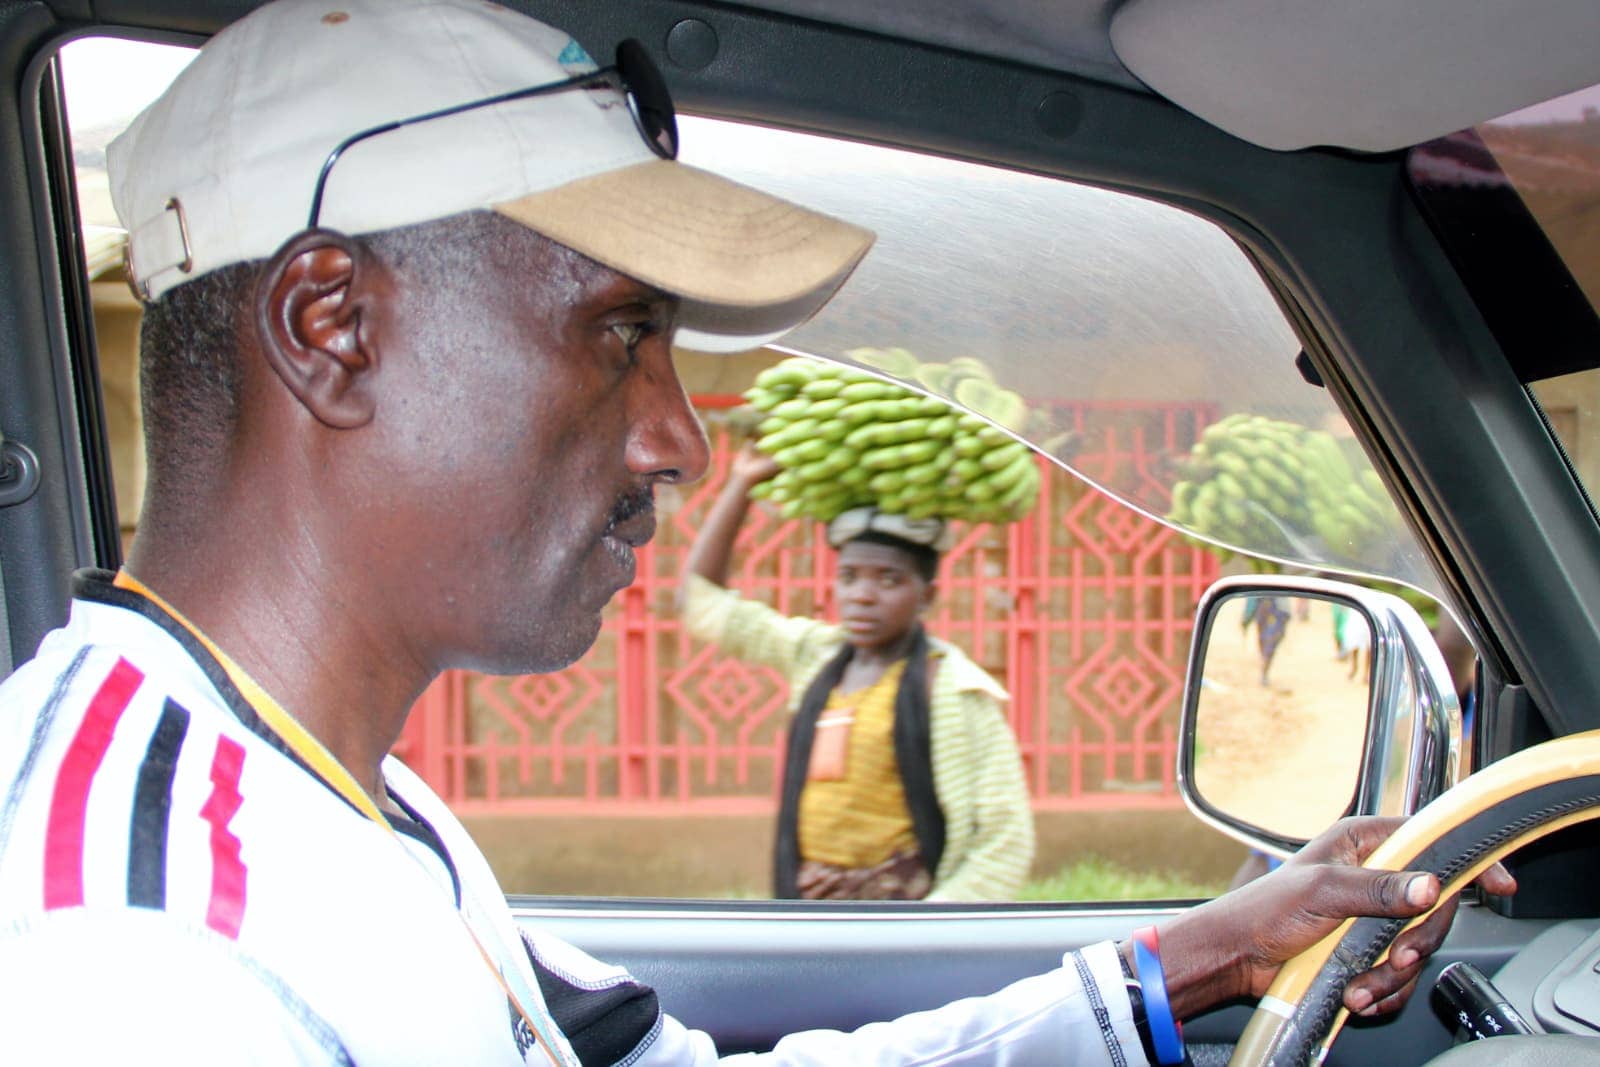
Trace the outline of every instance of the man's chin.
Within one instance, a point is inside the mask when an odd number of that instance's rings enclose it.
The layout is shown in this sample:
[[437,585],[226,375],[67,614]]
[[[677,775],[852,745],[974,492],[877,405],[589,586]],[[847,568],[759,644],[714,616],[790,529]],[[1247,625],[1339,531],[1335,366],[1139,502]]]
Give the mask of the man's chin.
[[547,674],[564,670],[583,657],[594,645],[601,631],[601,616],[597,613],[586,623],[574,622],[563,628],[539,627],[522,633],[522,640],[513,643],[505,642],[504,638],[511,635],[511,627],[498,634],[493,646],[483,649],[479,655],[468,655],[469,662],[458,664],[463,668],[486,674],[503,675]]

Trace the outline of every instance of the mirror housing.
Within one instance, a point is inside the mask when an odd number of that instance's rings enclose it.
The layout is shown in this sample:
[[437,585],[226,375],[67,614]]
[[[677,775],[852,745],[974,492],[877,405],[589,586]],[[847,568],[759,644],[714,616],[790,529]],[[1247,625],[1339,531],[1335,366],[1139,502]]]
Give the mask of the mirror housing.
[[1223,642],[1240,640],[1221,625],[1224,609],[1250,598],[1287,598],[1338,605],[1362,616],[1368,626],[1368,696],[1361,750],[1355,767],[1331,767],[1336,781],[1355,780],[1347,807],[1328,821],[1343,815],[1410,815],[1455,783],[1462,713],[1448,669],[1433,636],[1415,609],[1400,598],[1344,582],[1293,576],[1241,576],[1221,579],[1206,591],[1199,604],[1184,693],[1177,776],[1180,793],[1193,812],[1211,826],[1259,851],[1285,858],[1309,840],[1281,827],[1264,826],[1262,817],[1205,796],[1195,770],[1204,749],[1200,735],[1202,697],[1205,693],[1211,722],[1228,697],[1215,695],[1221,687],[1206,677],[1207,658]]

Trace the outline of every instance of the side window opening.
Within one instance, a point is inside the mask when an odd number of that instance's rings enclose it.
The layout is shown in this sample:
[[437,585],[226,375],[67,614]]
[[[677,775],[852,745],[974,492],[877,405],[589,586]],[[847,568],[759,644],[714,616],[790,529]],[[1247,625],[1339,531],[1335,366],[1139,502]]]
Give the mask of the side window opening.
[[1531,106],[1415,148],[1407,159],[1414,190],[1520,378],[1526,384],[1582,488],[1591,496],[1600,484],[1600,392],[1600,141],[1600,85]]
[[143,107],[155,99],[192,57],[195,49],[93,36],[68,43],[58,54],[66,93],[78,211],[97,346],[97,356],[116,505],[117,531],[124,554],[137,524],[144,480],[144,460],[139,413],[137,342],[140,307],[121,268],[126,238],[113,210],[105,161],[106,147]]
[[[1019,523],[961,523],[943,562],[929,629],[962,649],[1009,692],[1004,717],[1020,753],[1038,846],[1018,900],[1110,900],[1203,897],[1222,891],[1244,850],[1193,820],[1174,785],[1176,722],[1196,599],[1217,576],[1260,568],[1357,574],[1429,589],[1432,578],[1332,402],[1293,368],[1300,345],[1245,255],[1220,228],[1151,200],[983,166],[711,119],[684,119],[684,159],[873,226],[880,243],[838,300],[778,348],[723,359],[680,353],[677,367],[705,420],[716,454],[707,480],[661,493],[659,535],[640,555],[640,579],[613,602],[597,647],[566,672],[512,679],[449,671],[423,697],[397,750],[468,822],[510,893],[725,898],[766,897],[787,721],[785,679],[687,635],[675,608],[687,551],[749,428],[747,394],[762,373],[797,352],[860,368],[963,403],[1036,446],[1037,503]],[[121,535],[136,533],[142,476],[137,377],[138,304],[120,274],[123,236],[109,207],[103,147],[180,70],[189,50],[89,38],[65,46],[63,61]],[[736,544],[733,587],[787,614],[836,619],[835,558],[819,525],[757,503]],[[1261,457],[1277,434],[1329,469],[1329,508],[1370,509],[1337,521],[1284,500],[1305,475]]]

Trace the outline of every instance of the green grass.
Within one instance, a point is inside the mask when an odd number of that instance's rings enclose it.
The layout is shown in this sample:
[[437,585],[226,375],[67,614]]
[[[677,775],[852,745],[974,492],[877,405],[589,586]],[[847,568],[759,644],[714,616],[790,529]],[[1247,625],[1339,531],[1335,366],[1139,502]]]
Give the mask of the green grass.
[[1203,898],[1220,895],[1226,888],[1225,884],[1197,881],[1177,873],[1162,871],[1133,870],[1096,856],[1089,856],[1046,877],[1025,883],[1018,896],[1018,900],[1059,902]]
[[[1221,895],[1226,889],[1225,883],[1198,881],[1174,872],[1134,870],[1097,856],[1089,856],[1073,864],[1063,867],[1052,875],[1024,883],[1016,899],[1031,902],[1095,902],[1163,899],[1202,899]],[[770,900],[767,890],[734,889],[713,895],[711,899],[750,900]]]

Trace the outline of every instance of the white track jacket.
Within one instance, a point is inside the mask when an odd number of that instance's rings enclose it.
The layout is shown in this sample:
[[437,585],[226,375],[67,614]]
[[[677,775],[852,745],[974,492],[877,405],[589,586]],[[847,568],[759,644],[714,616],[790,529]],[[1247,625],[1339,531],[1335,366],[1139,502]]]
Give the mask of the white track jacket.
[[[70,622],[47,637],[36,657],[0,686],[0,1063],[477,1065],[562,1064],[697,1065],[719,1062],[711,1039],[662,1013],[653,990],[561,941],[517,926],[486,860],[438,797],[394,758],[384,765],[388,789],[411,816],[389,830],[363,816],[301,761],[259,717],[200,642],[153,602],[93,571],[78,575]],[[846,1033],[815,1031],[788,1036],[770,1053],[732,1056],[721,1062],[752,1065],[1144,1064],[1113,945],[1099,944],[1067,956],[1062,967],[985,996]],[[543,1039],[538,1041],[514,1009],[507,989],[518,992]]]

